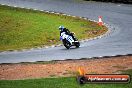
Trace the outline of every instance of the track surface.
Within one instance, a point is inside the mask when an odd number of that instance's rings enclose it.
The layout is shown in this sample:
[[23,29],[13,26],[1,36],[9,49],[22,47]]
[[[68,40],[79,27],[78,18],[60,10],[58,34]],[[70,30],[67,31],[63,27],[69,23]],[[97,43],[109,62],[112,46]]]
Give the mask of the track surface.
[[43,61],[58,60],[71,59],[75,59],[93,57],[108,56],[119,55],[132,54],[132,5],[116,4],[109,3],[85,2],[84,0],[84,2],[76,0],[0,0],[0,4],[4,4],[13,6],[17,6],[21,7],[37,9],[42,10],[47,10],[51,11],[60,12],[72,15],[90,18],[90,19],[97,20],[99,15],[103,16],[103,21],[113,27],[111,30],[111,34],[107,36],[100,39],[98,39],[82,43],[81,44],[81,48],[75,49],[69,49],[71,50],[64,49],[66,48],[62,46],[58,47],[44,49],[38,49],[25,51],[15,52],[4,52],[0,53],[0,63],[13,63],[24,62]]

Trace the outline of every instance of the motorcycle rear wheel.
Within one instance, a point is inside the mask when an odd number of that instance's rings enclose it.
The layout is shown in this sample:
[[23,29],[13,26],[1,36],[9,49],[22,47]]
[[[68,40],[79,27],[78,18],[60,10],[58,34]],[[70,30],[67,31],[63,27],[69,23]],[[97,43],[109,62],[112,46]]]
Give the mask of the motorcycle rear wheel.
[[77,43],[75,43],[76,48],[79,48],[80,44],[79,42]]

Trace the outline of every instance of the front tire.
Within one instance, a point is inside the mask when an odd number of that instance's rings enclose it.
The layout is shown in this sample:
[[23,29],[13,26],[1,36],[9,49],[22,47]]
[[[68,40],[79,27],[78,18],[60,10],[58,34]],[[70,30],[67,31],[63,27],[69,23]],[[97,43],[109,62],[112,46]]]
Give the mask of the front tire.
[[71,45],[69,41],[65,40],[63,40],[63,45],[68,49],[70,49]]

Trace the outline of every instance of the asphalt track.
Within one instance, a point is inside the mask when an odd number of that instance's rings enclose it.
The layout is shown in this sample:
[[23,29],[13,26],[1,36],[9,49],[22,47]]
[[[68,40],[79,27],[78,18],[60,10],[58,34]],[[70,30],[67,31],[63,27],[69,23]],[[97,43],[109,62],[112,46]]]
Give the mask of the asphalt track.
[[16,52],[18,51],[8,52],[1,52],[0,55],[0,63],[11,63],[26,62],[43,61],[58,60],[73,59],[88,58],[93,57],[112,56],[121,55],[132,54],[132,5],[118,4],[106,3],[94,2],[90,2],[75,0],[0,0],[0,4],[4,4],[14,6],[29,8],[42,10],[46,10],[51,11],[60,12],[72,15],[89,18],[93,20],[98,20],[99,15],[103,16],[103,21],[111,26],[110,30],[111,32],[110,34],[102,38],[86,42],[81,43],[81,47],[77,49],[71,48],[73,49],[68,50],[63,47],[64,46],[44,49],[46,48],[22,51]]

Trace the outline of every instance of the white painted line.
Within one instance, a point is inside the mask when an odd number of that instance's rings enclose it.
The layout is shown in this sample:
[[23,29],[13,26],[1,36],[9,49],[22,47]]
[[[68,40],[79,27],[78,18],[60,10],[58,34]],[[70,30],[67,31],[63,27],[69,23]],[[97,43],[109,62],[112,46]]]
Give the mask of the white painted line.
[[72,15],[68,15],[66,16],[70,16]]
[[56,13],[54,12],[49,12],[52,13]]
[[82,18],[85,20],[87,20],[87,18]]
[[66,14],[61,14],[64,15],[68,15]]
[[128,55],[126,54],[121,54],[124,55]]
[[43,12],[45,10],[39,10]]
[[94,20],[89,20],[92,21],[94,22]]
[[75,17],[77,16],[73,16],[71,17]]
[[50,12],[48,11],[44,11],[48,13]]
[[26,49],[22,49],[21,51],[26,51]]
[[18,6],[14,6],[12,7],[16,7]]
[[2,51],[4,52],[0,52],[0,53],[4,53],[3,54],[8,52],[6,51]]
[[41,49],[41,47],[37,47],[37,49]]
[[18,50],[14,50],[13,52],[18,52]]
[[62,45],[60,43],[59,45],[55,45],[59,47],[60,46]]
[[98,57],[102,57],[104,56],[100,56]]
[[55,47],[56,46],[52,45],[51,48]]
[[6,4],[2,4],[0,5],[4,5]]
[[26,8],[30,10],[32,8]]
[[11,5],[6,5],[9,6]]
[[102,38],[102,36],[99,36],[99,38]]
[[34,50],[34,48],[29,49],[32,50]]
[[26,7],[22,7],[20,8],[24,8]]
[[113,56],[118,56],[116,55],[110,55]]
[[47,46],[45,46],[45,48],[50,48]]
[[57,14],[61,14],[59,13],[54,13]]
[[32,9],[35,10],[39,10],[37,9]]

